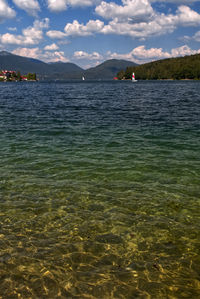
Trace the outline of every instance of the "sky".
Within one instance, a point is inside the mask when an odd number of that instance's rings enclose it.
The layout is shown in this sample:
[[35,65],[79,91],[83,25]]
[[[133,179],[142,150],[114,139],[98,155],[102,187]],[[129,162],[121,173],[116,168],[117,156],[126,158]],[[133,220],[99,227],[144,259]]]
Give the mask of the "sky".
[[108,59],[122,59],[135,62],[139,64],[166,58],[189,55],[193,54],[200,53],[200,1],[192,0],[116,0],[110,1],[90,0],[0,0],[0,50],[4,50],[22,56],[35,58],[47,62],[54,62],[58,61],[67,62],[72,62],[86,69],[97,65]]

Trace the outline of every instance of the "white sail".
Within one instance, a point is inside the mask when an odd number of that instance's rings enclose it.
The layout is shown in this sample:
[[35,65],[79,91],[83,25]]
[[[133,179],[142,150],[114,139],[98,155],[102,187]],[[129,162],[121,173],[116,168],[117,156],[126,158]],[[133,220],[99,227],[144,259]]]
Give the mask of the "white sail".
[[85,77],[83,75],[82,78],[83,82],[85,79]]
[[132,81],[134,82],[138,81],[135,79],[135,73],[132,73]]

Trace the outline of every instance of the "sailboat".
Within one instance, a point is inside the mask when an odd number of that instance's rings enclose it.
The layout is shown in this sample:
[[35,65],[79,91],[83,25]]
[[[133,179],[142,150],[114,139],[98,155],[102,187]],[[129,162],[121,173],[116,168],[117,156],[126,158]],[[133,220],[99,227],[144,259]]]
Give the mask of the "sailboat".
[[132,82],[137,82],[137,80],[135,78],[135,73],[132,73]]
[[83,82],[85,79],[85,77],[83,75],[82,78]]

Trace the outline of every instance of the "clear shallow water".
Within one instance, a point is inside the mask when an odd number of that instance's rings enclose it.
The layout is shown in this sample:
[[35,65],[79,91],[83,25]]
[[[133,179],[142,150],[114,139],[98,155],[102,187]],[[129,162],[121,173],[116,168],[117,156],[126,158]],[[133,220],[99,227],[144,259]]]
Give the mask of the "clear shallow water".
[[0,298],[163,298],[196,298],[200,297],[200,170],[200,82],[152,82],[128,82],[24,83],[0,83]]

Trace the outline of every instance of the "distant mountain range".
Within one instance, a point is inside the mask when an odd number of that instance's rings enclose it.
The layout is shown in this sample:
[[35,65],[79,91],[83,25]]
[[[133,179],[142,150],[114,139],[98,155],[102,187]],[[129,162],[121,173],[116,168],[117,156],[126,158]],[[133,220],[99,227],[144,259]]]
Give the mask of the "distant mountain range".
[[77,79],[81,79],[83,75],[87,79],[113,79],[120,70],[126,68],[130,66],[136,66],[137,64],[130,61],[113,59],[112,60],[108,60],[97,66],[89,69],[85,70],[73,63],[64,63],[62,62],[48,63],[35,59],[21,56],[10,53],[5,51],[0,51],[0,69],[5,70],[3,69],[19,71],[23,74],[32,73],[36,73],[39,79],[48,80],[58,80]]

